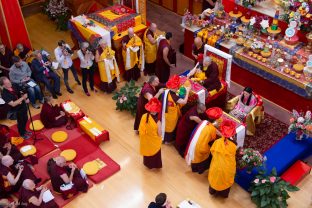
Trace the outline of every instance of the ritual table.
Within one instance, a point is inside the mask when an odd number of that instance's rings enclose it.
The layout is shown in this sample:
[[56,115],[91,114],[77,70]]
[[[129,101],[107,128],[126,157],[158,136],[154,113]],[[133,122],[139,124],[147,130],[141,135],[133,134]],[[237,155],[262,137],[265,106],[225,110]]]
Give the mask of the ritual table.
[[68,100],[61,103],[61,107],[65,112],[72,120],[76,122],[85,115],[81,109],[74,103],[70,100]]
[[109,140],[109,133],[100,125],[92,119],[89,117],[85,116],[77,121],[82,131],[84,131],[92,140],[98,144],[99,144],[102,142]]

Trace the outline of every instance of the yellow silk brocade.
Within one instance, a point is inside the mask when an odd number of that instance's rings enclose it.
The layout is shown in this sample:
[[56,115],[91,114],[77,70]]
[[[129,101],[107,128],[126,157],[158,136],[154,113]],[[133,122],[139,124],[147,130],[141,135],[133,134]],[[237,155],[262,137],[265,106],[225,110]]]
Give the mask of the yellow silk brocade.
[[198,79],[199,80],[205,80],[206,78],[205,72],[196,72],[194,76],[194,78]]
[[[157,48],[157,44],[151,44],[151,43],[147,37],[147,34],[148,30],[146,30],[144,34],[145,53],[145,59],[146,63],[152,63],[156,61]],[[154,39],[157,39],[156,33],[154,36]]]
[[[99,61],[101,62],[98,62],[98,66],[100,75],[100,78],[102,82],[108,82],[108,80],[106,72],[105,63],[103,61]],[[106,47],[100,55],[100,60],[103,60],[107,58],[111,58],[115,56],[115,51],[110,48],[111,47]],[[114,70],[110,70],[112,81],[116,76],[116,71]]]
[[162,141],[161,136],[158,135],[158,128],[157,124],[150,114],[147,121],[149,122],[146,122],[147,116],[149,114],[144,114],[141,119],[139,127],[140,147],[140,154],[144,156],[152,156],[156,154],[161,148]]
[[236,171],[236,161],[235,157],[236,151],[236,146],[233,142],[229,141],[228,140],[226,145],[225,142],[225,138],[223,137],[215,141],[211,148],[212,159],[209,171],[208,177],[209,185],[214,189],[218,191],[221,191],[226,189],[232,186],[234,182],[234,179]]
[[196,145],[195,150],[194,161],[193,159],[192,163],[198,163],[202,162],[208,158],[210,154],[210,147],[208,143],[216,139],[216,128],[211,124],[209,124],[203,128],[202,132],[201,132]]
[[170,133],[174,131],[176,127],[177,123],[181,113],[180,110],[180,106],[176,104],[172,98],[170,93],[168,93],[168,102],[172,102],[173,104],[173,106],[171,106],[167,105],[167,113],[165,113],[165,124],[166,122],[165,128],[165,132]]
[[[138,52],[132,52],[134,51],[130,50],[130,68],[126,67],[126,54],[127,54],[126,50],[122,50],[123,61],[124,61],[125,66],[125,70],[129,70],[133,68],[136,64],[138,64],[140,68],[141,62],[141,58],[139,60],[137,53]],[[133,36],[126,45],[126,48],[130,47],[134,47],[137,46],[141,47],[143,43],[142,43],[141,39],[137,36]],[[142,56],[142,51],[140,47],[140,57],[143,57]]]

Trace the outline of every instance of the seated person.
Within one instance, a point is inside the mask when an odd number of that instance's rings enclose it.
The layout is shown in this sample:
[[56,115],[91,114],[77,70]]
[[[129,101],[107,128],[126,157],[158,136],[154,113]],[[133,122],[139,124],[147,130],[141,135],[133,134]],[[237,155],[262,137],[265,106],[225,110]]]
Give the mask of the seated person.
[[243,121],[249,112],[255,107],[257,103],[257,99],[255,96],[252,92],[252,88],[248,87],[246,87],[241,94],[240,93],[239,99],[233,110],[230,112],[230,116],[231,115],[242,121]]
[[7,76],[7,78],[9,73],[10,67],[11,67],[13,63],[12,60],[13,54],[11,50],[3,44],[0,44],[0,77],[3,76]]
[[[12,66],[11,65],[9,76],[12,83],[15,88],[21,91],[22,90],[26,89],[27,91],[28,97],[31,103],[34,108],[39,109],[40,107],[36,103],[36,99],[38,99],[42,104],[43,102],[43,97],[41,91],[39,87],[31,77],[32,72],[30,68],[26,62],[22,61],[19,57],[15,56],[14,55],[12,59],[14,63]],[[30,83],[34,85],[29,85]]]
[[54,101],[51,96],[46,96],[44,99],[45,101],[42,107],[42,109],[40,115],[40,119],[43,124],[45,127],[46,128],[52,128],[59,127],[63,126],[67,124],[67,118],[65,114],[59,105],[54,105]]
[[16,208],[15,204],[16,204],[13,200],[13,202],[8,200],[7,198],[4,198],[0,199],[0,208]]
[[77,167],[74,163],[67,165],[66,162],[65,158],[61,156],[57,156],[59,157],[49,159],[47,166],[47,168],[49,175],[51,179],[52,186],[54,191],[61,193],[64,199],[67,199],[75,195],[79,192],[84,192],[85,194],[88,190],[88,184],[86,178]]
[[[55,73],[54,72],[51,67],[52,65],[47,56],[46,55],[42,55],[40,51],[37,50],[34,52],[35,58],[32,60],[31,65],[34,75],[34,77],[36,81],[41,82],[45,85],[55,100],[57,97],[57,95],[61,96],[60,89],[60,77]],[[51,78],[53,81],[53,86],[51,85],[50,80]]]
[[155,202],[151,202],[148,207],[149,208],[172,208],[171,203],[167,198],[167,195],[165,193],[161,193],[157,195],[155,199]]
[[19,42],[16,46],[16,49],[14,51],[14,56],[18,56],[19,57],[24,61],[29,64],[32,62],[33,58],[32,50],[20,43]]
[[198,63],[197,64],[187,75],[188,78],[193,77],[202,82],[204,87],[209,91],[207,92],[214,90],[218,91],[220,90],[222,86],[220,81],[219,78],[219,70],[217,64],[211,60],[212,59],[208,56],[204,58],[203,63],[202,65]]
[[24,180],[21,188],[19,192],[19,200],[20,208],[34,208],[38,207],[43,208],[57,208],[59,207],[53,199],[52,200],[48,202],[44,202],[43,200],[43,196],[44,192],[48,190],[47,188],[42,186],[38,187],[36,187],[36,185],[33,180],[27,179],[25,180]]
[[10,110],[10,108],[8,104],[2,99],[1,94],[0,97],[0,120],[3,120],[7,118],[8,114],[8,113]]
[[33,172],[33,167],[32,167],[25,161],[19,162],[15,165],[13,165],[14,161],[12,157],[8,155],[6,155],[1,158],[0,173],[1,178],[2,176],[2,184],[0,184],[1,185],[0,190],[5,190],[6,194],[13,193],[19,190],[21,186],[23,181],[26,179],[30,179],[38,183],[42,180],[41,179],[36,177]]

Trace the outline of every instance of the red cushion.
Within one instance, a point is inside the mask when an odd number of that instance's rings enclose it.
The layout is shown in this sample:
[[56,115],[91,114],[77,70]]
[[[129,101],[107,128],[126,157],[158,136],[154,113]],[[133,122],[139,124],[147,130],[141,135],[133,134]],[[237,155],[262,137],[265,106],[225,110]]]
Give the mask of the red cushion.
[[287,171],[282,174],[281,178],[287,182],[291,183],[289,184],[295,185],[308,174],[310,173],[311,169],[311,167],[305,163],[301,161],[298,161],[290,167]]

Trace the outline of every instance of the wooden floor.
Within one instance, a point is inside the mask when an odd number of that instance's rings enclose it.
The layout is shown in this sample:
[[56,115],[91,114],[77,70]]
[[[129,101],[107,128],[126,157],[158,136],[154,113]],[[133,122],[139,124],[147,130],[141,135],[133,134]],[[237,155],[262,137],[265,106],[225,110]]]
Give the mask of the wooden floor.
[[[250,199],[250,195],[242,189],[236,184],[232,187],[230,195],[227,200],[211,197],[208,192],[207,172],[201,175],[192,173],[190,169],[182,158],[178,154],[173,146],[169,145],[163,145],[162,149],[163,169],[151,171],[145,168],[142,163],[142,158],[139,154],[139,137],[132,131],[134,119],[129,113],[115,111],[115,104],[110,95],[100,92],[96,94],[92,93],[90,97],[85,96],[81,86],[71,83],[75,92],[72,96],[66,92],[63,83],[62,88],[63,96],[57,100],[60,102],[69,98],[80,106],[85,113],[102,125],[109,131],[111,140],[100,145],[101,147],[108,155],[121,165],[121,171],[99,184],[94,186],[87,194],[83,194],[70,203],[65,207],[72,208],[142,208],[147,207],[148,203],[154,199],[155,195],[161,192],[167,193],[174,207],[181,201],[187,198],[194,200],[204,208],[228,207],[231,208],[251,208],[255,207]],[[52,52],[56,44],[59,39],[70,40],[68,33],[54,31],[54,25],[43,14],[38,14],[33,16],[27,17],[26,21],[32,42],[35,48],[44,48]],[[310,175],[299,184],[301,191],[291,194],[292,198],[288,200],[290,208],[304,208],[311,207],[312,180],[312,176]],[[12,124],[15,122],[3,122],[7,124]],[[33,113],[38,113],[38,110],[33,110]]]

